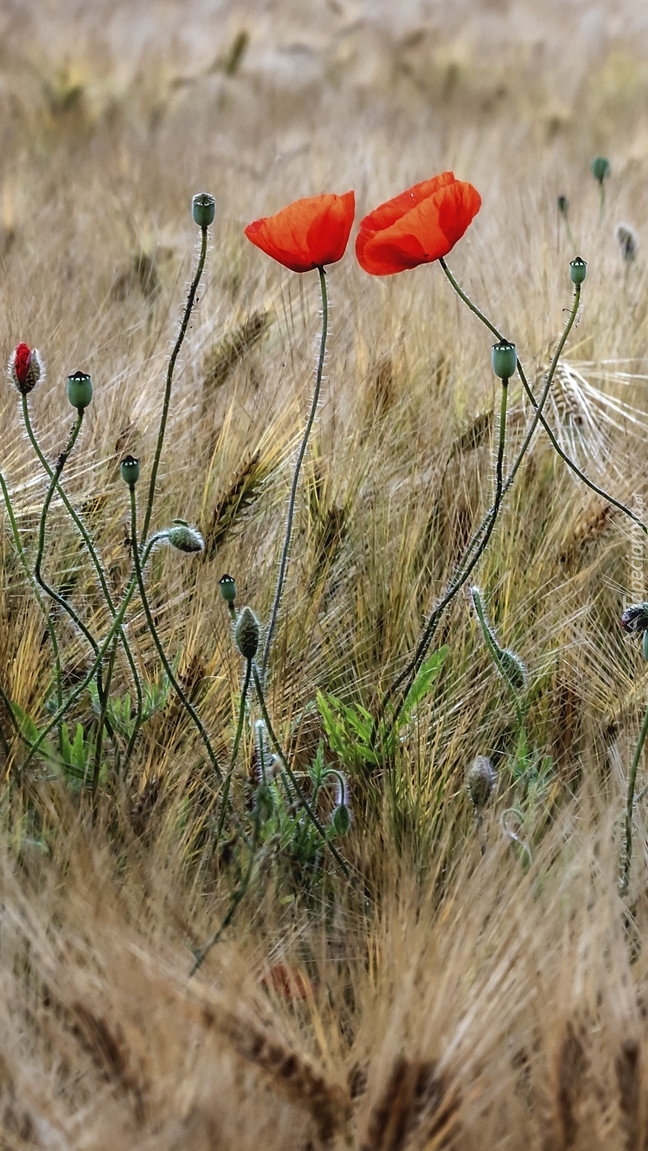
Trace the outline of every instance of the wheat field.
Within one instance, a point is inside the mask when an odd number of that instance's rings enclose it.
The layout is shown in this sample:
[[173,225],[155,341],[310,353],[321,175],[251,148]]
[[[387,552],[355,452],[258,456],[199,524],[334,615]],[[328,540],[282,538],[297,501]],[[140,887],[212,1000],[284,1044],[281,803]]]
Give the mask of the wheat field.
[[[302,778],[318,755],[347,773],[352,825],[339,846],[349,875],[285,824],[247,867],[238,831],[249,814],[255,755],[254,724],[245,722],[225,835],[213,836],[222,792],[194,726],[163,681],[143,609],[134,598],[127,636],[150,695],[158,701],[125,770],[114,770],[109,746],[93,790],[3,736],[0,806],[0,1145],[1,1151],[283,1149],[587,1151],[648,1148],[647,794],[644,761],[639,762],[630,882],[618,888],[628,779],[648,695],[641,643],[618,626],[623,608],[645,597],[646,547],[641,529],[611,501],[578,481],[538,431],[474,575],[498,636],[526,665],[524,756],[510,697],[463,591],[444,615],[435,646],[448,645],[441,671],[382,762],[331,745],[317,692],[373,714],[404,667],[491,497],[499,395],[490,365],[491,335],[459,301],[436,264],[378,280],[361,272],[351,250],[327,274],[331,308],[323,393],[299,488],[287,582],[265,695],[275,729]],[[208,728],[219,764],[229,762],[244,673],[218,580],[227,572],[263,624],[272,602],[291,475],[308,408],[321,322],[315,273],[292,274],[246,243],[244,225],[300,197],[355,188],[359,216],[409,185],[450,168],[481,191],[483,208],[447,261],[464,290],[516,344],[530,380],[541,382],[571,306],[570,259],[589,262],[579,313],[554,380],[546,416],[563,448],[604,492],[645,519],[648,402],[646,222],[648,218],[648,22],[637,2],[438,0],[115,1],[3,0],[0,6],[2,348],[6,361],[20,340],[39,350],[47,370],[28,402],[46,458],[56,461],[72,424],[63,381],[76,369],[93,374],[94,398],[65,472],[65,489],[96,542],[110,588],[119,597],[130,578],[128,497],[118,465],[130,453],[151,469],[166,373],[198,251],[191,196],[206,190],[217,199],[204,276],[177,363],[152,528],[183,518],[201,530],[206,546],[198,557],[157,549],[147,577],[154,619],[178,678]],[[11,733],[8,700],[41,727],[52,712],[52,652],[42,611],[15,549],[5,501],[1,508],[0,725]],[[1,464],[26,556],[32,568],[47,481],[24,431],[18,394],[9,379],[0,392]],[[48,517],[43,570],[99,634],[108,620],[91,565],[57,496]],[[79,683],[90,660],[82,635],[62,617],[57,624],[65,684]],[[490,758],[498,783],[484,812],[473,811],[465,779],[477,755]],[[512,382],[508,459],[531,418],[522,389]],[[125,660],[116,658],[112,690],[119,701],[132,691]],[[611,160],[603,199],[589,166],[597,154]],[[85,694],[70,719],[86,731],[97,716]]]

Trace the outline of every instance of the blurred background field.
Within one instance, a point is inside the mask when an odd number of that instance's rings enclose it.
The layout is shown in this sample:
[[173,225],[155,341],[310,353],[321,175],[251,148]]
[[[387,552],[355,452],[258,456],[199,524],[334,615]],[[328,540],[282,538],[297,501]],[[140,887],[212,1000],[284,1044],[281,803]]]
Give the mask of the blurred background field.
[[[226,915],[241,860],[210,848],[217,794],[196,737],[172,700],[145,728],[128,780],[104,779],[98,804],[38,771],[21,774],[19,748],[7,759],[2,797],[0,965],[0,1149],[8,1148],[304,1148],[641,1148],[648,1138],[645,795],[637,803],[635,864],[627,899],[617,896],[617,868],[626,780],[645,704],[646,664],[617,622],[623,606],[645,596],[645,545],[627,518],[575,481],[538,435],[477,575],[499,634],[529,665],[529,736],[536,755],[532,780],[517,780],[510,701],[462,595],[448,613],[439,640],[450,645],[442,676],[406,733],[396,774],[350,777],[354,822],[344,848],[354,874],[350,884],[327,863],[317,882],[281,844],[263,859],[232,927],[192,981],[192,957]],[[209,190],[218,203],[204,282],[178,366],[154,527],[180,515],[201,527],[207,546],[203,558],[156,554],[156,620],[185,686],[193,692],[224,763],[233,739],[242,671],[217,581],[226,570],[262,620],[271,604],[292,462],[307,409],[320,318],[316,276],[293,276],[246,243],[243,226],[301,196],[355,188],[359,216],[407,186],[448,168],[480,189],[484,206],[448,261],[463,287],[516,344],[532,380],[540,379],[571,302],[568,262],[578,253],[589,262],[581,312],[567,349],[550,418],[581,466],[617,498],[645,512],[647,412],[648,20],[639,2],[438,2],[42,2],[0,2],[0,329],[5,360],[21,339],[41,349],[48,375],[30,397],[35,424],[52,461],[70,429],[64,377],[78,368],[92,373],[96,395],[67,473],[67,489],[95,534],[115,591],[128,579],[127,506],[118,461],[130,451],[149,466],[167,363],[196,252],[191,195]],[[491,492],[495,388],[490,367],[490,334],[461,306],[435,265],[379,281],[362,274],[350,251],[330,272],[331,326],[323,400],[302,486],[290,574],[269,688],[272,714],[298,768],[307,768],[324,733],[314,702],[318,688],[372,710],[406,660]],[[0,682],[15,702],[41,718],[52,666],[40,619],[2,521]],[[19,420],[17,394],[8,382],[0,394],[1,463],[29,549],[45,488]],[[54,505],[45,561],[99,625],[94,584],[61,508]],[[478,753],[492,757],[501,782],[479,837],[465,790],[465,772]],[[140,666],[155,684],[156,657],[137,605],[128,624]],[[234,799],[244,813],[253,739],[246,731]],[[603,211],[589,164],[596,154],[611,160]],[[72,633],[64,641],[71,673],[84,663],[84,648]],[[517,437],[529,413],[515,390],[510,434]],[[633,230],[637,258],[625,259],[617,226]],[[556,205],[567,196],[571,239]],[[116,692],[129,689],[126,668],[118,668]]]

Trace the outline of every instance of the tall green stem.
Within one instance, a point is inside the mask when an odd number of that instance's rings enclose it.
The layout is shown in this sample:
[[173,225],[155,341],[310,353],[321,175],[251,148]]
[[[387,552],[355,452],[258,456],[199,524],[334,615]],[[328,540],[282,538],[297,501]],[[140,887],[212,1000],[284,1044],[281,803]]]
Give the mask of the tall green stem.
[[242,687],[237,726],[228,769],[223,785],[220,802],[220,810],[215,839],[215,844],[219,842],[225,821],[230,788],[239,750],[246,710],[247,697],[252,675],[252,659],[247,659],[244,682]]
[[200,735],[215,773],[221,779],[221,772],[215,753],[204,725],[198,714],[177,680],[174,674],[159,637],[149,604],[144,582],[140,558],[137,531],[135,485],[129,484],[131,511],[131,541],[135,572],[141,600],[150,632],[161,662],[170,681],[182,705],[192,720]]
[[325,271],[323,267],[318,268],[322,305],[322,328],[314,389],[309,415],[300,446],[293,474],[288,506],[285,535],[274,598],[266,636],[261,665],[261,678],[264,682],[274,633],[280,608],[289,557],[292,531],[297,492],[301,469],[317,412],[322,381],[328,326],[328,301]]
[[632,825],[637,773],[639,764],[648,734],[648,708],[647,708],[635,750],[629,776],[625,820],[625,839],[620,882],[620,890],[622,894],[626,894],[628,887],[632,856],[632,842],[633,838]]
[[168,417],[175,365],[185,338],[193,308],[197,291],[204,268],[206,257],[208,237],[208,227],[202,227],[200,253],[195,273],[191,283],[178,335],[168,363],[161,416],[143,523],[140,543],[144,543],[148,533],[154,504],[156,483],[164,441]]

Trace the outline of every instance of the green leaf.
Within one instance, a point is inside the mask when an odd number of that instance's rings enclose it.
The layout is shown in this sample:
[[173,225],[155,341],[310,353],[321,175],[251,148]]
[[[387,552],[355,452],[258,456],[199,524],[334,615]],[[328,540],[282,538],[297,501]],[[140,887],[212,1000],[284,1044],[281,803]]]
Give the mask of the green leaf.
[[448,645],[444,645],[430,656],[421,666],[411,687],[408,692],[404,702],[398,722],[399,729],[406,725],[415,709],[429,691],[431,686],[441,671],[449,649]]

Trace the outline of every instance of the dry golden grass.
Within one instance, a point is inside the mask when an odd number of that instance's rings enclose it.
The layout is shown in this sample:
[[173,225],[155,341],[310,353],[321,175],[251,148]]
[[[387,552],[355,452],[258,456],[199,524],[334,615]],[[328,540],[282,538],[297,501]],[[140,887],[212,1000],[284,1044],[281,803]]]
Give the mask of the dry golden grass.
[[[351,779],[354,822],[346,846],[351,882],[327,865],[315,884],[279,852],[264,854],[233,924],[191,980],[192,957],[225,917],[241,865],[231,843],[212,846],[218,791],[196,734],[173,699],[145,728],[126,779],[104,781],[97,803],[9,757],[2,794],[0,965],[0,1149],[165,1149],[358,1147],[364,1151],[506,1148],[546,1151],[648,1148],[645,796],[638,801],[634,865],[627,900],[618,897],[618,855],[627,775],[646,697],[641,654],[617,626],[621,607],[639,597],[630,521],[571,477],[538,435],[476,575],[499,636],[530,668],[528,740],[552,764],[523,790],[514,777],[515,717],[464,596],[454,602],[437,637],[450,651],[435,690],[419,708],[393,769]],[[448,261],[463,287],[516,344],[533,380],[560,332],[570,297],[568,262],[575,254],[555,209],[558,194],[568,195],[575,246],[590,265],[581,314],[565,357],[600,389],[648,412],[648,290],[642,228],[647,217],[646,20],[629,0],[617,25],[605,5],[486,2],[447,6],[320,3],[50,4],[41,1],[0,11],[0,90],[3,96],[0,246],[4,355],[24,339],[45,357],[48,378],[30,397],[34,423],[50,458],[57,458],[72,423],[62,381],[77,367],[92,372],[96,393],[65,483],[95,537],[114,594],[128,581],[127,502],[118,463],[130,451],[151,465],[166,367],[195,253],[190,196],[209,189],[218,201],[205,278],[178,365],[153,527],[179,516],[199,525],[208,545],[201,558],[156,551],[149,579],[156,620],[181,679],[199,707],[224,765],[233,739],[242,671],[217,583],[224,571],[236,576],[240,600],[266,619],[272,598],[292,462],[307,409],[319,323],[316,277],[290,275],[245,243],[242,226],[304,194],[355,187],[360,214],[413,182],[449,167],[481,189],[483,209]],[[274,723],[299,768],[309,764],[323,732],[314,701],[318,688],[373,709],[408,657],[491,493],[494,407],[489,334],[458,303],[438,266],[377,282],[361,273],[350,254],[330,271],[331,325],[323,400],[303,477],[288,581],[267,692]],[[28,588],[3,517],[0,683],[12,700],[41,720],[53,667],[42,615]],[[602,427],[594,442],[563,374],[552,415],[579,449],[579,462],[617,498],[646,507],[645,422]],[[30,558],[45,487],[21,427],[15,390],[1,391],[2,465]],[[107,621],[88,561],[56,500],[49,521],[45,568],[100,633]],[[476,754],[489,754],[499,771],[498,793],[478,836],[463,781]],[[146,680],[155,681],[158,663],[136,600],[128,633]],[[71,678],[88,664],[87,646],[61,624],[65,673]],[[602,221],[588,161],[600,152],[613,162]],[[638,258],[625,267],[614,228],[622,221],[637,231]],[[245,730],[234,800],[243,810],[253,737]],[[512,396],[511,443],[519,441],[527,416],[521,394]],[[117,662],[115,692],[130,690],[126,665]],[[279,970],[305,995],[284,996]]]

